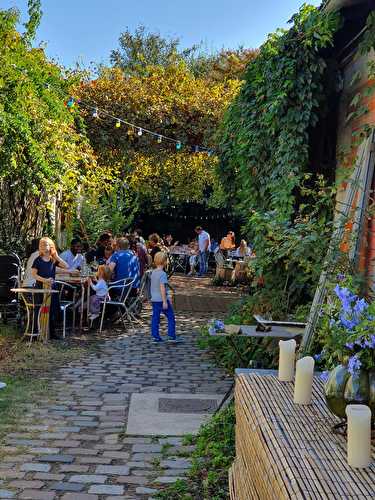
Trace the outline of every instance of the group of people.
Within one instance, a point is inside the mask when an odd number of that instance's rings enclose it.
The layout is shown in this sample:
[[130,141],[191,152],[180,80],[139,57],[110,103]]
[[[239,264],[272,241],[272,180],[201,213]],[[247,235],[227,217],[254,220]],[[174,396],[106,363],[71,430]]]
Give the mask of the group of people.
[[[147,268],[153,268],[150,285],[153,310],[152,327],[152,337],[155,342],[162,341],[158,333],[161,313],[165,314],[168,320],[168,330],[169,340],[177,341],[175,330],[175,322],[173,310],[167,286],[168,279],[164,269],[167,263],[166,246],[156,233],[149,235],[148,247],[138,230],[133,233],[115,239],[110,232],[103,233],[98,239],[95,247],[84,252],[83,244],[79,238],[74,238],[71,242],[70,248],[58,254],[55,243],[47,236],[33,241],[31,251],[26,266],[24,277],[23,286],[42,288],[53,288],[56,280],[65,281],[67,275],[86,275],[90,267],[96,270],[96,278],[86,277],[87,284],[91,289],[90,306],[90,319],[93,320],[100,315],[101,304],[109,294],[109,283],[120,283],[127,278],[133,279],[129,296],[136,296],[140,286],[141,279]],[[59,308],[57,295],[52,294],[50,312],[50,337],[55,337],[55,325],[58,319]],[[121,293],[122,289],[120,285],[111,290],[115,296]],[[79,305],[84,308],[84,303]]]

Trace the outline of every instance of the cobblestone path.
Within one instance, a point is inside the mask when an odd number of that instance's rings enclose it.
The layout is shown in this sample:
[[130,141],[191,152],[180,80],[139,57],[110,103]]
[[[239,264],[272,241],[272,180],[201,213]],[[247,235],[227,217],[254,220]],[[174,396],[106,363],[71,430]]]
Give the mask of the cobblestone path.
[[[50,383],[54,401],[40,401],[30,406],[28,413],[17,432],[8,435],[7,444],[2,450],[0,469],[0,498],[12,498],[46,500],[55,499],[72,500],[149,499],[163,484],[175,481],[177,477],[183,477],[189,465],[189,459],[178,456],[182,452],[191,452],[191,447],[182,446],[182,438],[126,437],[125,431],[131,393],[159,392],[168,393],[200,393],[224,394],[232,382],[219,368],[215,367],[206,354],[196,347],[196,329],[211,316],[177,313],[178,333],[184,336],[185,343],[176,345],[167,343],[159,345],[151,344],[147,325],[128,332],[117,338],[106,340],[97,351],[56,371],[55,377]],[[171,456],[166,457],[165,448]]]

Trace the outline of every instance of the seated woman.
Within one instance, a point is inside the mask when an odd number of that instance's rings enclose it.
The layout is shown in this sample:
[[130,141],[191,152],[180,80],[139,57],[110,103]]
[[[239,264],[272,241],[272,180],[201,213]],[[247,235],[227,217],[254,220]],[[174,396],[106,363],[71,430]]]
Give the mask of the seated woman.
[[235,235],[233,231],[229,231],[226,236],[222,238],[220,245],[220,249],[225,257],[228,257],[229,253],[230,252],[234,250],[235,250]]
[[190,270],[189,268],[188,276],[190,276],[194,275],[196,271],[196,267],[198,263],[198,257],[199,253],[198,242],[195,240],[189,244],[190,255],[189,260],[189,264]]
[[[54,288],[54,284],[56,273],[56,267],[60,267],[63,269],[68,269],[69,265],[58,256],[54,242],[49,237],[42,237],[39,243],[39,255],[34,261],[32,265],[32,276],[35,281],[35,288]],[[50,326],[50,334],[51,338],[56,338],[55,333],[55,325],[58,319],[59,311],[59,307],[58,294],[51,294],[51,302],[49,318]]]
[[251,256],[252,252],[250,247],[248,246],[246,241],[245,240],[241,240],[240,245],[237,249],[234,256],[242,258]]

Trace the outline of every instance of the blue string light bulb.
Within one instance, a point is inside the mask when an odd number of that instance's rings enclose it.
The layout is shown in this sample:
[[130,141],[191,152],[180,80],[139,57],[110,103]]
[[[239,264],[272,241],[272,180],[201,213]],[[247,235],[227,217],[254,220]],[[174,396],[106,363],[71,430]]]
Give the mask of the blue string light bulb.
[[158,135],[157,139],[157,143],[159,143],[159,145],[162,141],[162,136],[160,135]]
[[98,108],[95,108],[92,115],[93,118],[98,118],[99,116],[98,112]]
[[176,144],[176,150],[180,150],[182,147],[182,145],[180,141],[179,140]]
[[121,122],[118,118],[115,125],[116,128],[120,128],[121,126]]

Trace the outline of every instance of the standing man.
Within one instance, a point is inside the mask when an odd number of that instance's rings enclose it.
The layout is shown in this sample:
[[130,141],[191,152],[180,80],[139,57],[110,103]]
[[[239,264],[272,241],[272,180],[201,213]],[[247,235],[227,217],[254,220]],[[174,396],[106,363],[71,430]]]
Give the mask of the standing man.
[[202,277],[207,273],[208,269],[208,260],[210,249],[210,235],[200,226],[195,227],[195,231],[198,235],[199,257],[199,270],[198,277]]

